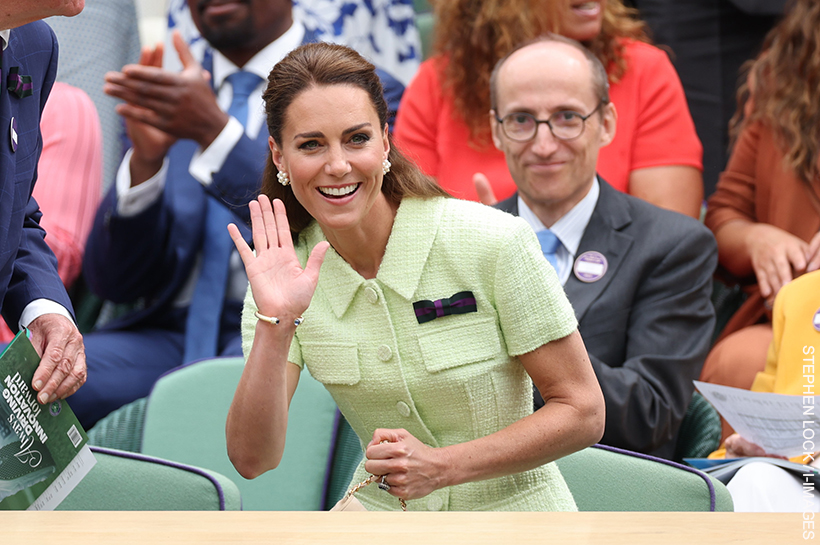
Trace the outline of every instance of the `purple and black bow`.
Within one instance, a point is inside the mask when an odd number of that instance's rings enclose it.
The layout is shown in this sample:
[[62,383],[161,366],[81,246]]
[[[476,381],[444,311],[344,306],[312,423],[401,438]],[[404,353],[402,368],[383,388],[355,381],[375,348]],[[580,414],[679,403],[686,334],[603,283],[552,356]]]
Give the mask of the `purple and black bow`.
[[19,67],[13,67],[9,69],[9,73],[7,79],[7,87],[10,92],[16,95],[20,98],[24,98],[32,95],[33,91],[33,83],[30,75],[19,75]]
[[413,305],[416,317],[419,324],[431,321],[439,317],[457,314],[464,314],[472,312],[477,312],[477,307],[475,297],[471,291],[463,291],[455,294],[449,298],[443,298],[435,301],[425,300],[414,302]]

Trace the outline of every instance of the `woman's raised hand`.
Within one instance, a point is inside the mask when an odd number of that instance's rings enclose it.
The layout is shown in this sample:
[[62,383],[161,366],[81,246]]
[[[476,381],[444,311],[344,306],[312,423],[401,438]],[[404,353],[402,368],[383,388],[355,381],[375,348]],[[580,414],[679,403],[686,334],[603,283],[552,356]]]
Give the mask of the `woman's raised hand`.
[[261,194],[256,201],[251,201],[249,205],[252,228],[252,235],[255,252],[247,244],[234,224],[228,226],[229,233],[243,261],[256,304],[261,314],[289,320],[302,315],[309,305],[317,284],[320,268],[330,244],[324,241],[314,246],[304,270],[296,256],[284,205],[278,198],[271,203],[267,196]]

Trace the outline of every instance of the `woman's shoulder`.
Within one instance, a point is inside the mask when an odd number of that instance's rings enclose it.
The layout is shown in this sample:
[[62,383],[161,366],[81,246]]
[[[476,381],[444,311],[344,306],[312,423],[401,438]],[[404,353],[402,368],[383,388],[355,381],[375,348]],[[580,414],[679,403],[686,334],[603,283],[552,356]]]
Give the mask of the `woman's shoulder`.
[[515,237],[517,233],[531,231],[530,227],[520,218],[503,211],[475,202],[452,198],[441,199],[443,208],[441,230],[444,235],[467,237],[470,241],[479,239],[501,243]]
[[625,55],[629,58],[633,58],[639,60],[648,60],[663,61],[671,63],[668,55],[664,50],[659,47],[649,43],[629,38],[618,38],[617,40],[622,47]]
[[677,75],[669,56],[663,49],[648,43],[632,39],[618,38],[619,43],[623,46],[623,55],[627,65],[626,71],[622,79],[633,78],[640,80],[651,78],[665,79],[668,75],[670,70]]

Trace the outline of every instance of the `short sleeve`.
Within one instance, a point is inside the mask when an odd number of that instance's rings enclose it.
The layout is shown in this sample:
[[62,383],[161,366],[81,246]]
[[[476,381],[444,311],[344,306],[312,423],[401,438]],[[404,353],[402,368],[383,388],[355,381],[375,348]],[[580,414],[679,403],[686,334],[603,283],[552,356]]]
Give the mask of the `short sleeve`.
[[577,329],[577,321],[570,303],[553,268],[546,262],[534,232],[523,220],[517,219],[514,227],[498,252],[495,274],[495,302],[501,329],[506,341],[508,352],[512,357],[530,352],[551,341],[565,337]]

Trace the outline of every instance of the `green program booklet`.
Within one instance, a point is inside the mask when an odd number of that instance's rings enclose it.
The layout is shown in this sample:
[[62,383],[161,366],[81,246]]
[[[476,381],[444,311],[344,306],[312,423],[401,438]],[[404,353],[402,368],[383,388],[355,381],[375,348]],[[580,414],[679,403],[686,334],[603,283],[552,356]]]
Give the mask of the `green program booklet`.
[[40,359],[24,332],[19,333],[0,355],[0,509],[50,510],[55,508],[90,470],[96,461],[87,444],[87,435],[64,399],[44,405],[38,403],[35,392],[30,386]]

